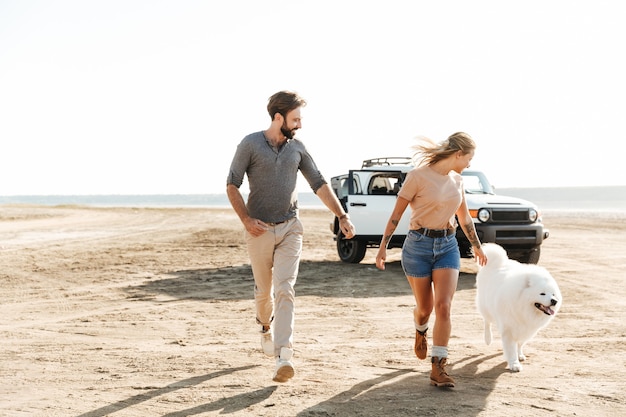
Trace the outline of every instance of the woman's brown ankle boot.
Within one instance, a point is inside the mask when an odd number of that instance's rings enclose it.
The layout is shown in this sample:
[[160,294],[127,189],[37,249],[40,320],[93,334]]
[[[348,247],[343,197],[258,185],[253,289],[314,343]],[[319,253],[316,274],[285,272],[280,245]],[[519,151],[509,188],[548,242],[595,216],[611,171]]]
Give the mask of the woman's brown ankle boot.
[[455,387],[455,381],[447,373],[445,369],[447,362],[447,358],[432,357],[431,361],[432,363],[432,370],[430,376],[430,384],[439,387]]

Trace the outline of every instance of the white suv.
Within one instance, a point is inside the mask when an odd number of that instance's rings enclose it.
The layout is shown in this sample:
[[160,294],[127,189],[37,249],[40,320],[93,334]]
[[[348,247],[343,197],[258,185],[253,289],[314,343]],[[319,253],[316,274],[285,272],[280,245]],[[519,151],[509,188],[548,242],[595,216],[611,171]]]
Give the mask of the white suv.
[[[358,263],[364,258],[367,248],[378,247],[387,222],[395,204],[396,195],[408,171],[413,168],[411,159],[404,157],[386,157],[366,160],[359,169],[331,178],[331,185],[356,228],[357,234],[351,239],[346,239],[340,231],[337,217],[332,221],[330,227],[335,237],[338,255],[343,262]],[[467,204],[474,221],[479,238],[483,243],[494,242],[505,248],[510,258],[526,263],[537,263],[540,256],[540,244],[548,237],[549,233],[542,223],[538,208],[532,203],[518,198],[496,195],[483,172],[466,169],[463,173]],[[409,225],[410,207],[405,212],[389,244],[389,249],[402,247]],[[471,246],[460,227],[457,234],[461,256],[467,258],[472,257]]]

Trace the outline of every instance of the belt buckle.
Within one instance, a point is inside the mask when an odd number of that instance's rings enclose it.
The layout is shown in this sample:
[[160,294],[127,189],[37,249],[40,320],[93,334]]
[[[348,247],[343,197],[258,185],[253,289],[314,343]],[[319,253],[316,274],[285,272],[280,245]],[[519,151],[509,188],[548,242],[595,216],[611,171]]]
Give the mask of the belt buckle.
[[428,237],[433,238],[440,238],[445,237],[451,234],[450,229],[434,229],[422,228],[423,230],[423,234]]
[[444,237],[447,235],[447,231],[444,229],[437,229],[433,230],[430,230],[431,237],[438,238]]
[[284,223],[287,221],[285,220],[286,221],[274,222],[267,222],[268,225],[273,227]]

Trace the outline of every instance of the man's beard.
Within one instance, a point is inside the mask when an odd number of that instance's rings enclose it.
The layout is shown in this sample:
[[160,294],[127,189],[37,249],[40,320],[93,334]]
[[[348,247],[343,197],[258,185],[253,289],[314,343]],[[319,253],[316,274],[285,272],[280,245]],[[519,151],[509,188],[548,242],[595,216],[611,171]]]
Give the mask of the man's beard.
[[281,133],[288,139],[293,139],[294,136],[297,129],[290,130],[286,127],[286,123],[283,123],[283,125],[281,128]]

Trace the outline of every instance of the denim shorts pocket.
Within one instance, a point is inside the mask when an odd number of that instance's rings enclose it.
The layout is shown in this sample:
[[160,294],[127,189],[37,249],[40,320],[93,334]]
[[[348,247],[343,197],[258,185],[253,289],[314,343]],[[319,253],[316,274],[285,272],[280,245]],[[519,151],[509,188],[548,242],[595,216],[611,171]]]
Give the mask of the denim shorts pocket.
[[407,234],[406,239],[409,239],[410,241],[417,242],[424,240],[425,236],[419,233],[414,230],[409,230]]
[[454,234],[447,236],[445,238],[446,243],[451,243],[452,241],[456,241],[456,235]]

